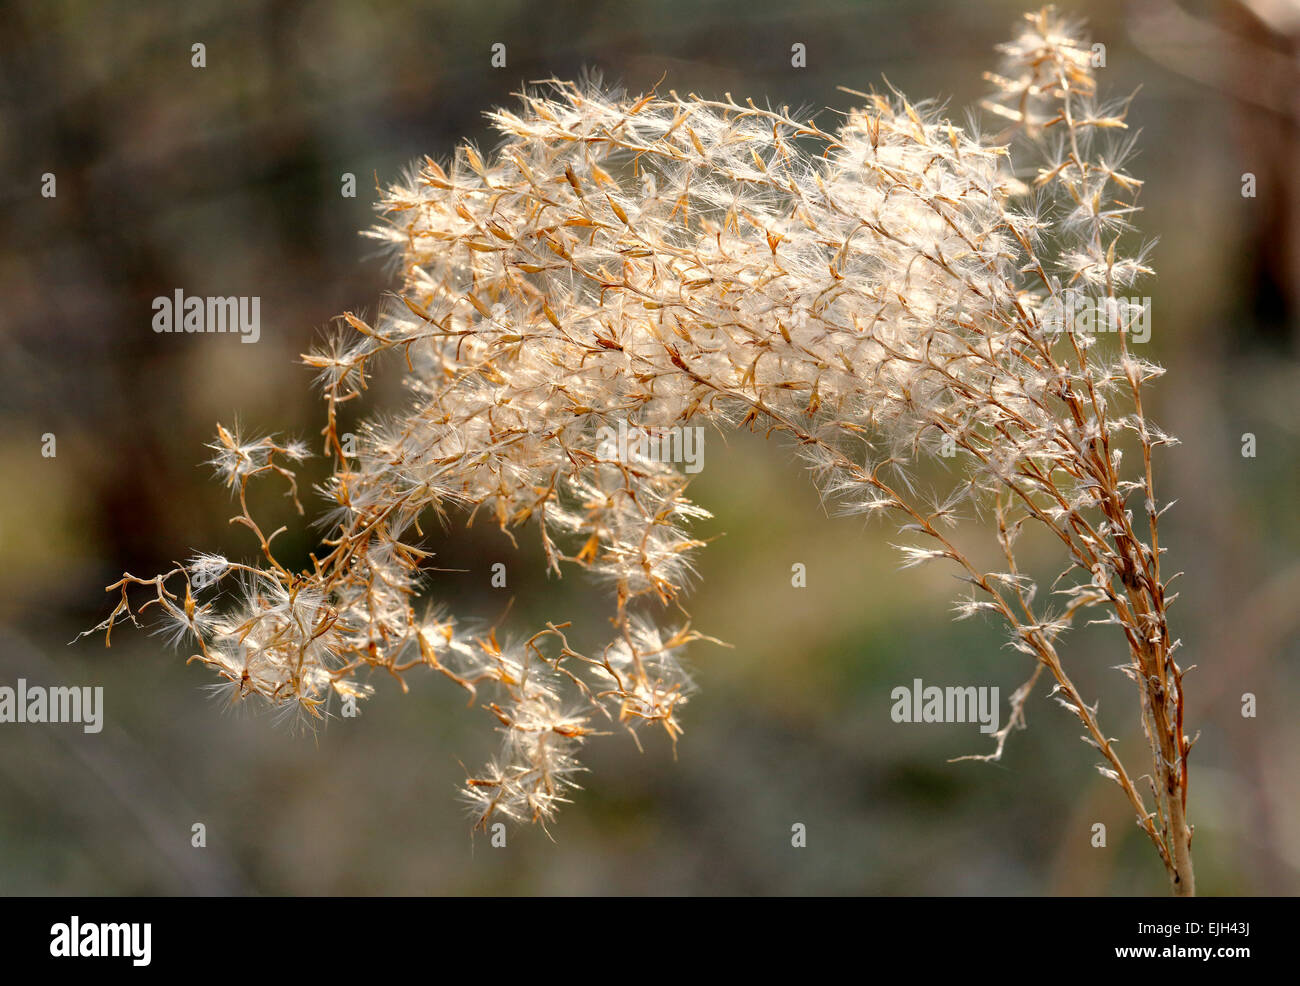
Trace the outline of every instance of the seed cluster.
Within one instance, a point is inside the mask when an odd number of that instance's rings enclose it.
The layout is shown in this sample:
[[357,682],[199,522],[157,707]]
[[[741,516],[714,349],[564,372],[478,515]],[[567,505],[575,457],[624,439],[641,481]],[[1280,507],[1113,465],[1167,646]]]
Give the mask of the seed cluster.
[[[661,726],[675,741],[691,686],[681,651],[697,637],[684,608],[697,520],[709,515],[687,498],[684,470],[659,458],[610,453],[604,429],[753,428],[790,437],[824,494],[851,513],[902,515],[905,562],[954,562],[971,589],[958,614],[997,613],[1035,665],[989,758],[996,759],[1044,669],[1059,700],[1078,717],[1178,884],[1190,885],[1181,677],[1167,631],[1151,450],[1172,441],[1144,418],[1141,388],[1161,370],[1130,352],[1123,291],[1149,271],[1144,248],[1126,248],[1140,182],[1122,170],[1131,150],[1123,108],[1097,102],[1090,52],[1074,28],[1048,10],[1029,15],[995,75],[986,108],[1008,131],[988,135],[896,94],[868,94],[833,132],[782,109],[656,91],[637,97],[556,81],[489,116],[505,140],[490,157],[465,144],[444,167],[430,158],[382,194],[383,223],[372,232],[398,259],[401,289],[371,325],[349,313],[327,345],[304,358],[320,374],[335,469],[325,488],[333,533],[306,573],[283,570],[243,499],[250,478],[288,470],[301,448],[220,432],[214,461],[263,548],[264,564],[244,567],[205,555],[155,580],[122,579],[122,601],[104,626],[129,613],[127,586],[153,584],[157,603],[239,698],[255,696],[321,715],[332,693],[350,701],[367,694],[358,672],[432,667],[484,699],[505,733],[500,755],[465,786],[477,818],[550,819],[573,783],[578,746],[604,721]],[[490,516],[506,531],[536,520],[550,569],[577,564],[613,587],[612,640],[594,657],[575,652],[557,624],[514,646],[463,632],[450,616],[415,606],[426,553],[416,546],[421,515],[456,510]],[[1081,611],[1094,607],[1123,632],[1153,759],[1152,811],[1064,669],[1055,642]],[[338,408],[363,396],[374,357],[397,355],[412,399],[398,416],[366,425],[353,456],[339,442]],[[1068,558],[1047,605],[1017,564],[1013,544],[1025,524],[1046,529]],[[982,571],[949,538],[963,513],[992,506],[1005,570]],[[1111,345],[1059,326],[1065,292],[1090,292],[1119,314]],[[927,497],[908,478],[919,457],[953,453],[964,468],[952,489]],[[243,581],[240,608],[219,616],[193,594],[201,572],[206,591],[231,574]],[[1122,445],[1141,457],[1135,475],[1122,472]]]

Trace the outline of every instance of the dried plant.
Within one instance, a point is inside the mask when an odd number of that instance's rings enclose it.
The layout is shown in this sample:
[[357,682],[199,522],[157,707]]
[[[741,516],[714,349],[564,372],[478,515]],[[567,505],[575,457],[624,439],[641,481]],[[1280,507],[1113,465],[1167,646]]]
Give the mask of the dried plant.
[[[1088,47],[1051,9],[1034,13],[1009,45],[986,107],[1008,131],[990,136],[895,94],[867,94],[834,133],[782,110],[654,91],[636,98],[558,81],[489,116],[505,140],[491,157],[463,145],[446,168],[429,159],[381,196],[386,222],[373,232],[400,260],[401,290],[372,325],[348,313],[327,345],[304,360],[320,373],[334,472],[324,488],[332,532],[307,572],[284,569],[244,499],[249,480],[273,472],[291,485],[302,447],[220,431],[213,461],[262,547],[258,566],[205,555],[151,580],[125,575],[103,631],[134,615],[127,589],[151,586],[151,599],[239,700],[255,697],[322,717],[333,695],[352,702],[372,691],[360,673],[431,667],[487,703],[505,735],[499,757],[467,782],[465,794],[481,824],[496,816],[546,822],[573,786],[578,747],[605,721],[662,727],[675,742],[691,685],[679,657],[697,638],[683,604],[695,539],[687,525],[707,514],[685,497],[686,478],[676,466],[637,454],[612,456],[599,439],[602,427],[658,428],[697,423],[788,435],[826,496],[851,513],[898,515],[915,542],[903,547],[908,562],[952,562],[971,589],[958,614],[996,613],[1033,666],[987,759],[997,760],[1044,670],[1058,701],[1077,717],[1164,863],[1176,894],[1193,893],[1181,674],[1168,632],[1151,451],[1171,441],[1144,417],[1141,387],[1162,371],[1129,351],[1134,305],[1118,293],[1148,273],[1144,252],[1125,247],[1140,182],[1121,170],[1131,149],[1122,106],[1098,103]],[[535,519],[551,571],[568,562],[601,576],[614,588],[612,640],[594,657],[573,650],[562,625],[549,624],[516,646],[466,632],[436,609],[418,613],[420,517],[454,510],[489,514],[507,532]],[[1058,655],[1058,636],[1088,609],[1123,633],[1151,756],[1149,805]],[[413,398],[400,417],[367,425],[352,456],[340,441],[339,407],[364,395],[372,359],[396,350]],[[1069,559],[1045,603],[1016,560],[1016,536],[1037,525]],[[985,572],[950,539],[964,509],[992,514],[1005,566]],[[1101,300],[1120,321],[1112,343],[1061,325],[1061,307],[1079,291]],[[950,492],[927,498],[908,477],[913,464],[947,449],[967,467]],[[200,599],[230,577],[241,583],[239,606],[223,613]],[[1121,471],[1125,443],[1141,456],[1135,472]]]

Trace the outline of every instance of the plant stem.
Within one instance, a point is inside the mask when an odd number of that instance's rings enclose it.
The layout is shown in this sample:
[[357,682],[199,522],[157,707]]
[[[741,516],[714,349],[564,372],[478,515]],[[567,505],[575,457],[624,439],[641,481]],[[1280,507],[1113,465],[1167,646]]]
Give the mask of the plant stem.
[[1190,847],[1192,833],[1186,822],[1185,811],[1181,797],[1171,798],[1170,822],[1170,835],[1172,855],[1171,885],[1174,896],[1187,897],[1195,896],[1195,882]]

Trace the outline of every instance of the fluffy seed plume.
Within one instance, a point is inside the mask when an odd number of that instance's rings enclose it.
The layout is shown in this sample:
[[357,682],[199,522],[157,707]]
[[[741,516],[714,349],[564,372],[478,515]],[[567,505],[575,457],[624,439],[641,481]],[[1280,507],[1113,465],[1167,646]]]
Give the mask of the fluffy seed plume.
[[[371,232],[397,259],[402,283],[372,325],[348,313],[327,345],[304,357],[323,389],[334,472],[324,489],[333,530],[307,572],[285,571],[243,498],[251,478],[278,475],[297,499],[291,464],[301,447],[219,431],[213,462],[263,551],[257,566],[201,558],[149,581],[124,576],[121,601],[101,629],[131,615],[127,587],[151,585],[155,603],[240,699],[255,698],[321,715],[331,695],[350,702],[369,691],[357,678],[375,668],[399,680],[417,665],[443,673],[488,710],[504,735],[498,758],[466,781],[465,796],[482,825],[495,816],[546,822],[574,787],[581,744],[605,724],[660,727],[675,743],[692,686],[680,655],[697,638],[684,609],[702,509],[686,497],[686,474],[673,463],[610,453],[606,429],[749,428],[788,436],[826,496],[850,512],[895,516],[909,536],[904,562],[954,564],[970,589],[957,614],[993,613],[1032,666],[992,755],[996,760],[1044,671],[1103,758],[1102,773],[1119,785],[1181,894],[1192,891],[1182,679],[1168,630],[1151,452],[1171,440],[1145,419],[1141,388],[1161,371],[1131,351],[1132,324],[1143,310],[1120,294],[1149,272],[1146,245],[1130,243],[1140,181],[1124,169],[1132,150],[1123,107],[1098,101],[1089,50],[1077,29],[1048,9],[1030,15],[1004,54],[984,108],[1002,133],[986,133],[894,92],[869,94],[832,130],[782,109],[656,90],[637,96],[555,81],[488,115],[504,140],[491,156],[464,145],[444,164],[428,159],[382,195],[383,222]],[[464,631],[452,617],[418,606],[420,517],[451,511],[488,516],[508,532],[535,521],[551,569],[577,565],[610,585],[613,636],[598,654],[578,654],[556,623],[513,645]],[[1151,753],[1152,810],[1062,664],[1056,643],[1082,611],[1099,609],[1121,631]],[[400,415],[366,426],[354,449],[343,448],[338,408],[363,396],[373,361],[394,354],[412,396]],[[1065,567],[1046,594],[1018,566],[1013,544],[1026,526],[1046,531]],[[952,526],[975,510],[989,514],[1006,567],[985,572],[950,539]],[[936,454],[962,466],[952,489],[928,497],[915,489],[912,466]],[[1106,338],[1061,319],[1087,299],[1119,318]],[[224,616],[194,598],[197,574],[206,588],[237,577],[238,605]]]

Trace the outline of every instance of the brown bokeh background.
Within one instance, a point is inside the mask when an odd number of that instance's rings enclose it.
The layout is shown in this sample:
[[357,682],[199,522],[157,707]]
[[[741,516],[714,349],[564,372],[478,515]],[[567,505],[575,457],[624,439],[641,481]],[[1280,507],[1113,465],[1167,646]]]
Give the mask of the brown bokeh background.
[[[594,71],[641,92],[666,73],[665,87],[840,110],[883,76],[913,97],[944,96],[959,122],[1021,9],[1008,2],[612,2],[134,4],[15,2],[0,11],[0,168],[5,234],[0,247],[0,683],[103,685],[108,715],[98,736],[71,726],[0,725],[0,892],[7,894],[627,893],[1164,894],[1164,873],[1117,790],[1097,774],[1074,721],[1039,692],[1000,765],[947,761],[989,747],[972,725],[894,725],[889,690],[911,682],[999,685],[1004,701],[1028,671],[994,625],[947,621],[957,585],[941,568],[898,571],[889,529],[827,515],[788,449],[754,436],[710,437],[695,496],[713,512],[693,603],[697,627],[734,645],[693,651],[699,694],[687,707],[676,760],[663,735],[648,734],[644,753],[619,734],[592,743],[585,786],[551,830],[513,830],[504,851],[472,837],[454,790],[495,745],[490,718],[442,679],[414,676],[407,696],[384,679],[361,717],[295,736],[264,717],[222,715],[201,689],[211,679],[142,631],[67,643],[108,613],[104,587],[124,569],[149,576],[200,547],[251,557],[247,533],[227,525],[229,498],[200,465],[217,420],[313,438],[323,411],[297,358],[338,312],[372,311],[389,283],[385,264],[356,233],[372,220],[373,189],[423,154],[444,157],[462,137],[494,143],[481,114],[529,80]],[[1170,370],[1152,393],[1151,414],[1184,442],[1160,460],[1158,487],[1178,502],[1161,529],[1171,570],[1185,570],[1173,626],[1183,641],[1194,749],[1190,806],[1199,889],[1210,894],[1295,894],[1300,887],[1298,448],[1300,7],[1295,1],[1102,3],[1086,4],[1094,37],[1108,46],[1102,84],[1118,96],[1142,86],[1129,118],[1141,131],[1142,231],[1156,237],[1151,354]],[[578,571],[547,581],[530,531],[519,549],[483,524],[430,533],[440,572],[430,591],[459,614],[523,635],[548,618],[599,629],[609,603]],[[1144,749],[1116,638],[1097,628],[1077,632],[1065,652],[1136,773]],[[260,295],[263,340],[152,333],[150,301],[179,287],[194,295]],[[305,553],[312,531],[291,526],[285,548]],[[509,590],[489,588],[492,562],[508,563]],[[261,509],[291,525],[295,518],[271,495]],[[808,565],[808,588],[790,587],[792,563]],[[808,68],[790,67],[792,43],[807,44]],[[792,823],[807,825],[808,848],[790,848]],[[1094,822],[1108,825],[1108,849],[1089,845]],[[1242,693],[1258,695],[1258,718],[1241,717]],[[340,197],[342,173],[357,175],[357,198]],[[206,44],[207,68],[190,67],[192,43]],[[507,68],[490,67],[493,43],[507,45]],[[190,848],[193,823],[207,826],[207,848]],[[45,172],[57,175],[57,198],[40,197]],[[1257,197],[1241,196],[1243,172],[1257,176]],[[57,457],[41,457],[43,434],[57,436]],[[1256,435],[1258,456],[1242,458],[1245,432]]]

